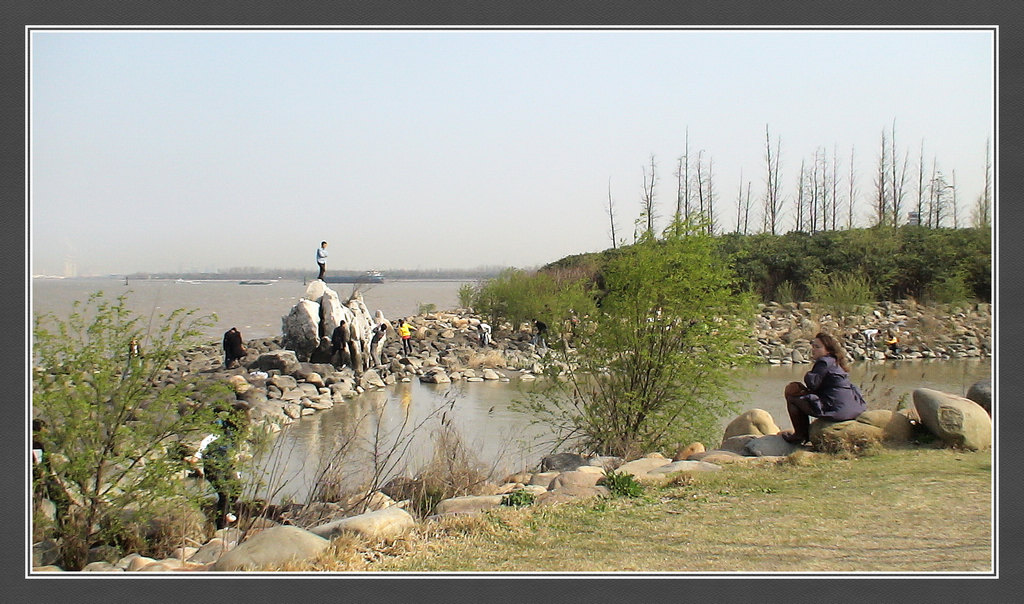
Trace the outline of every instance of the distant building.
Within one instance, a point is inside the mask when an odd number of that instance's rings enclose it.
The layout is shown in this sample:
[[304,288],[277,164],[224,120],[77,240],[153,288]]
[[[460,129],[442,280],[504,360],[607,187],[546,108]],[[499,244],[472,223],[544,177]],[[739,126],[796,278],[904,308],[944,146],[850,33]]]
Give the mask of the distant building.
[[77,277],[77,266],[73,261],[67,260],[64,264],[64,277]]
[[921,225],[920,217],[920,213],[915,211],[913,212],[909,212],[907,216],[907,225]]

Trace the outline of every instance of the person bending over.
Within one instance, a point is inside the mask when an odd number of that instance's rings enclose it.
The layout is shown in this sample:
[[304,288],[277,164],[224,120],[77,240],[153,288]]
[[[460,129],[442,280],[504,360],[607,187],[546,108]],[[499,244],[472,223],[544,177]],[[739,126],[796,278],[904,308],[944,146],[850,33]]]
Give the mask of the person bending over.
[[866,410],[866,404],[860,390],[849,381],[849,367],[844,350],[830,334],[818,333],[811,343],[814,366],[804,377],[804,383],[792,382],[787,385],[784,392],[787,403],[787,410],[793,426],[793,431],[779,432],[788,443],[801,444],[809,439],[809,417],[824,418],[834,421],[842,421],[854,419]]

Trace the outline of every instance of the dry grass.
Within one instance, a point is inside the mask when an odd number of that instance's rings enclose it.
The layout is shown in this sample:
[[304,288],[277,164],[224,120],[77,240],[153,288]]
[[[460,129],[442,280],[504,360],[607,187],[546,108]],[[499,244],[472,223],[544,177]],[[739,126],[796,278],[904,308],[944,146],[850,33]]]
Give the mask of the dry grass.
[[305,570],[328,570],[351,566],[354,555],[362,558],[360,569],[382,571],[574,572],[579,571],[708,572],[713,571],[780,572],[990,572],[992,568],[991,473],[989,453],[914,448],[884,451],[871,457],[847,458],[819,455],[794,455],[785,462],[762,467],[728,466],[720,472],[697,474],[648,491],[648,496],[639,500],[602,500],[544,508],[504,509],[425,524],[399,541],[374,545],[334,544],[333,554],[340,562],[318,562]]
[[505,368],[507,365],[507,361],[504,355],[499,350],[489,350],[483,353],[473,353],[468,361],[467,366],[474,369],[483,368]]

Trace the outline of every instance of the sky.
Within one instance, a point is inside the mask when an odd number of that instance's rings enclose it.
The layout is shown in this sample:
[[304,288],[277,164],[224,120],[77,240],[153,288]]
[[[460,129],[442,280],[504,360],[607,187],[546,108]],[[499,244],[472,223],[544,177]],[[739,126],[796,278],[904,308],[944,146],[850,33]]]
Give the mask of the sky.
[[792,206],[802,161],[809,166],[818,150],[838,157],[840,204],[847,203],[851,152],[854,158],[855,226],[868,225],[881,134],[895,135],[898,154],[909,159],[909,196],[916,200],[917,168],[922,151],[928,173],[935,164],[949,179],[955,171],[961,226],[970,221],[970,207],[984,188],[986,152],[995,131],[995,53],[992,29],[584,29],[82,30],[36,29],[29,39],[29,232],[32,275],[86,275],[223,270],[240,267],[315,269],[314,253],[321,240],[329,241],[328,270],[536,267],[569,255],[611,247],[608,197],[612,197],[618,239],[632,240],[646,175],[654,155],[659,228],[676,209],[676,163],[689,146],[690,159],[711,162],[719,230],[736,230],[737,191],[749,183],[757,227],[765,188],[765,127],[780,150],[784,231],[794,227]]

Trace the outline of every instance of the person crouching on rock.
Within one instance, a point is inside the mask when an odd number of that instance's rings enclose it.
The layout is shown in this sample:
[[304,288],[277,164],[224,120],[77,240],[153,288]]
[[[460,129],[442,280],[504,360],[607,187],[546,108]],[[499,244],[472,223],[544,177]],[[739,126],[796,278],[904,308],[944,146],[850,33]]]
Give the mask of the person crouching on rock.
[[809,439],[809,417],[824,418],[834,421],[842,421],[854,419],[866,410],[866,403],[859,389],[849,381],[849,367],[845,352],[836,340],[828,334],[818,333],[811,343],[811,355],[814,360],[813,368],[804,375],[804,383],[792,382],[787,385],[784,392],[787,403],[787,408],[793,427],[793,431],[779,432],[788,443],[801,444]]
[[225,333],[223,339],[223,345],[225,356],[225,368],[230,369],[238,366],[240,359],[244,358],[246,352],[242,342],[242,337],[239,331],[233,327]]

